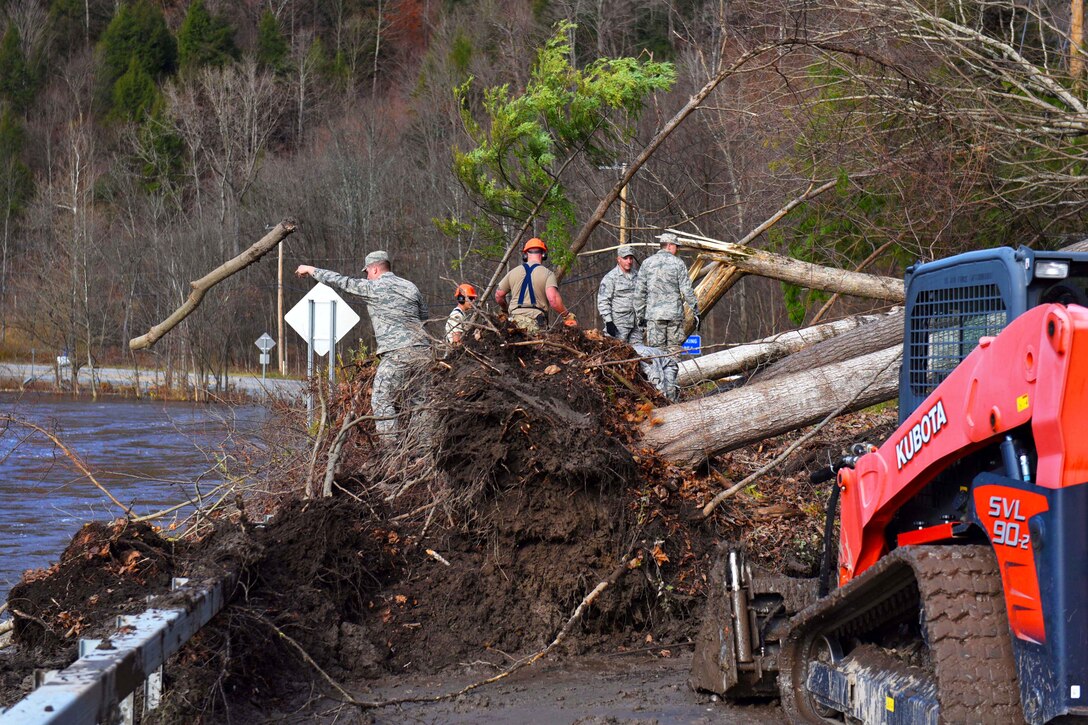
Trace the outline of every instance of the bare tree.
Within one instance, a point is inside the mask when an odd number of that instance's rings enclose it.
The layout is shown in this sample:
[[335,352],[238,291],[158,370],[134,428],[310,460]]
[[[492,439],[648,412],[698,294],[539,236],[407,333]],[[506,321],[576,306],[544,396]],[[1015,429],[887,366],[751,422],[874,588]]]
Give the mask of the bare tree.
[[248,60],[238,65],[203,69],[191,80],[182,80],[168,88],[171,115],[175,120],[177,130],[188,146],[194,186],[199,189],[203,177],[202,168],[210,171],[215,181],[215,189],[218,199],[218,220],[220,227],[220,256],[235,255],[240,251],[240,207],[256,178],[270,139],[282,116],[281,92],[271,74],[258,69],[254,61]]

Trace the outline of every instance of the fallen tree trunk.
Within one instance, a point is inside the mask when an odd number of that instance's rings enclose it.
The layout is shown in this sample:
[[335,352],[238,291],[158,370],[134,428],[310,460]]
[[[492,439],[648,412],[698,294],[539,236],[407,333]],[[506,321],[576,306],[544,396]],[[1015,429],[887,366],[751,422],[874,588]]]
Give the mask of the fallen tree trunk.
[[[853,317],[778,334],[700,357],[682,361],[679,367],[678,381],[681,386],[690,386],[706,380],[712,380],[747,371],[781,358],[790,359],[799,351],[832,338],[838,339],[846,333],[862,326],[867,330],[881,324],[888,316],[896,317],[898,328],[902,328],[902,310],[886,313]],[[863,352],[890,346],[893,342]]]
[[[704,318],[733,285],[743,277],[745,273],[733,265],[718,261],[713,261],[709,263],[705,280],[695,289],[700,312]],[[838,182],[838,178],[817,186],[811,185],[800,195],[791,200],[736,242],[740,245],[747,245],[771,228],[796,207],[834,187]],[[685,336],[692,334],[695,329],[694,317],[689,312],[685,317]],[[700,271],[707,260],[700,258],[694,264]],[[693,273],[693,282],[698,277]]]
[[712,396],[654,410],[642,427],[643,443],[660,455],[682,465],[696,466],[710,456],[814,423],[841,407],[848,412],[894,398],[898,389],[898,364],[902,348],[898,345],[869,355],[760,383],[751,384]]
[[884,316],[870,316],[868,322],[831,339],[823,340],[780,359],[759,372],[752,378],[752,382],[760,382],[833,363],[841,362],[895,346],[902,346],[904,330],[904,312],[902,308],[897,308]]
[[707,259],[734,266],[746,273],[762,276],[798,285],[807,289],[815,289],[902,304],[905,297],[904,281],[900,279],[827,267],[805,262],[786,256],[734,243],[702,237],[678,230],[669,229],[680,237],[680,245],[700,250],[699,254]]
[[246,251],[221,265],[200,279],[190,282],[192,290],[185,302],[164,321],[154,326],[146,333],[129,341],[130,350],[139,350],[149,348],[182,321],[198,307],[207,291],[223,280],[257,261],[274,248],[285,238],[295,231],[296,223],[294,219],[288,218],[282,221]]

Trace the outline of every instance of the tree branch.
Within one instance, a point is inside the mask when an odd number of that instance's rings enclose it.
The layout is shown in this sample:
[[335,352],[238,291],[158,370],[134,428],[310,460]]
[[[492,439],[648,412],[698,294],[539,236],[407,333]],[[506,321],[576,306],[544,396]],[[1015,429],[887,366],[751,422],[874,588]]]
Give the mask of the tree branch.
[[296,221],[289,218],[282,221],[266,235],[247,250],[201,278],[190,283],[193,290],[183,304],[164,321],[152,327],[147,334],[129,340],[130,350],[139,350],[149,348],[182,321],[198,307],[207,291],[223,280],[257,261],[274,248],[285,238],[296,230]]

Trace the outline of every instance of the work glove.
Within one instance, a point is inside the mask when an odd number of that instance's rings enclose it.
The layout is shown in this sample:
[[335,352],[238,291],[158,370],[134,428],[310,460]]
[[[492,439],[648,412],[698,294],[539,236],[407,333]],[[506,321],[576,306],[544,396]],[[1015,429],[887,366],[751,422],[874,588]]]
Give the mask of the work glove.
[[607,321],[605,324],[605,328],[608,335],[615,338],[619,338],[619,331],[615,324],[611,321]]
[[694,330],[697,331],[699,330],[701,323],[701,317],[697,314],[693,314],[694,326]]
[[578,325],[576,318],[573,312],[568,312],[564,317],[564,325],[568,327],[577,327]]

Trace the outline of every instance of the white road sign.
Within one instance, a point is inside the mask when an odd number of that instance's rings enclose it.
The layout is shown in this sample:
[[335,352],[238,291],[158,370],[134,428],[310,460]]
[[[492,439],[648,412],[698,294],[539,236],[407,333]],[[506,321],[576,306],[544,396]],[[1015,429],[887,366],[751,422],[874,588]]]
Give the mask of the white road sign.
[[314,352],[319,355],[326,355],[330,348],[330,331],[331,304],[335,302],[335,334],[337,343],[361,319],[331,287],[318,282],[284,317],[285,321],[301,336],[308,341],[310,337],[310,301],[314,300]]
[[255,345],[264,353],[266,353],[276,346],[276,343],[267,332],[255,341]]

